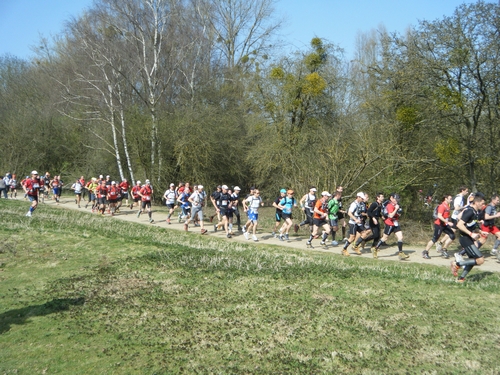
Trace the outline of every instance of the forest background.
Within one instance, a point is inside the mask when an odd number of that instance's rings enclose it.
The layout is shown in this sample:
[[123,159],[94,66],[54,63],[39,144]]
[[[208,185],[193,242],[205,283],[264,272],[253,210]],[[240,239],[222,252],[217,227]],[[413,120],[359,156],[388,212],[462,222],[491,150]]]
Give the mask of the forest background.
[[308,49],[287,53],[278,36],[282,21],[274,10],[275,0],[99,0],[81,16],[70,21],[56,40],[44,40],[31,61],[9,56],[0,56],[0,122],[1,144],[0,171],[15,173],[20,177],[35,169],[61,175],[68,183],[82,175],[89,177],[107,173],[115,179],[127,178],[131,181],[151,179],[159,197],[170,182],[187,181],[204,184],[209,191],[217,184],[239,185],[244,191],[255,184],[270,198],[283,186],[304,193],[311,184],[327,190],[341,184],[347,192],[400,192],[407,207],[420,207],[424,195],[454,194],[460,184],[490,194],[498,191],[500,147],[500,5],[483,1],[458,7],[451,15],[432,21],[422,21],[402,34],[380,28],[358,36],[354,60],[347,60],[340,48],[322,37],[313,38]]

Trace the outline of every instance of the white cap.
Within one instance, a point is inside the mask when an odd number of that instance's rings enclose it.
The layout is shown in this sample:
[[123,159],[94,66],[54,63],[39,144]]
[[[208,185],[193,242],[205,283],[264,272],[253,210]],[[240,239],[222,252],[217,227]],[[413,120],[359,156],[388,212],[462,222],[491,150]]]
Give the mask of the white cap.
[[324,191],[320,194],[323,196],[329,196],[330,198],[331,194],[327,191]]
[[236,191],[241,191],[241,189],[237,186],[235,186],[233,190]]
[[100,176],[98,177],[102,179],[103,177],[103,175],[98,175]]
[[138,180],[137,179],[136,184],[141,184],[141,182],[142,181]]
[[33,175],[38,175],[38,172],[35,170],[34,170],[30,173]]
[[366,199],[365,194],[362,192],[358,192],[356,196],[362,198],[362,199]]
[[170,183],[170,186],[175,186],[175,184],[174,183]]
[[316,192],[318,190],[315,188],[311,188],[310,191]]
[[145,182],[146,184],[150,183],[150,180],[148,179],[147,178]]
[[112,185],[117,183],[114,181],[111,182]]
[[199,185],[196,187],[200,190],[202,190],[204,188],[203,185]]
[[110,176],[111,175],[107,175],[106,178],[109,178]]
[[222,185],[222,187],[220,188],[227,190],[228,188],[228,186],[226,185]]

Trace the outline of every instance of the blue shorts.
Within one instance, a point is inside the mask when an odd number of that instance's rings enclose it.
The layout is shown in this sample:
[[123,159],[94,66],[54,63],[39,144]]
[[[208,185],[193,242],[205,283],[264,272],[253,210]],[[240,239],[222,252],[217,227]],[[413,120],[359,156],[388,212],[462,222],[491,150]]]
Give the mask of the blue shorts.
[[53,188],[52,191],[53,191],[53,195],[59,196],[60,194],[60,188]]
[[248,212],[248,219],[252,221],[257,221],[258,219],[258,214],[257,212],[249,211]]
[[37,203],[38,201],[38,196],[27,195],[28,198],[30,202],[36,201]]

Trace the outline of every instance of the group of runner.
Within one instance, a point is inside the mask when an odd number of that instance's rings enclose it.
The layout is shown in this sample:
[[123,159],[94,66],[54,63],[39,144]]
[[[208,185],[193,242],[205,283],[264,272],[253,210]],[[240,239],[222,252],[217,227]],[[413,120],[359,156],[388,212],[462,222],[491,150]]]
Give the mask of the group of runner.
[[[288,241],[290,229],[297,233],[302,226],[308,227],[309,237],[305,244],[312,248],[314,240],[319,238],[322,246],[339,246],[336,236],[338,231],[342,231],[342,255],[349,256],[349,246],[358,255],[362,254],[366,243],[371,242],[371,254],[377,260],[380,248],[393,233],[397,239],[398,255],[401,260],[409,259],[409,255],[403,251],[403,235],[399,221],[402,212],[399,194],[393,193],[386,199],[383,193],[377,193],[371,204],[368,194],[360,191],[346,209],[342,201],[343,188],[339,185],[332,195],[327,190],[318,195],[316,187],[312,186],[298,201],[293,190],[281,189],[273,204],[276,210],[274,227],[272,235],[282,241]],[[437,253],[445,258],[449,258],[448,249],[459,233],[461,250],[455,253],[451,268],[458,282],[462,282],[473,266],[484,263],[484,257],[479,250],[491,233],[496,239],[491,254],[499,255],[500,231],[495,225],[495,220],[500,214],[495,208],[500,202],[500,197],[495,194],[486,206],[483,193],[469,194],[467,187],[461,186],[456,197],[446,194],[434,212],[434,233],[422,254],[423,259],[430,259],[429,251],[435,244]],[[201,235],[208,232],[204,225],[204,209],[209,198],[215,210],[215,214],[209,217],[211,223],[217,216],[214,231],[223,230],[229,239],[234,235],[233,226],[235,218],[238,231],[242,232],[245,238],[257,241],[258,211],[264,204],[258,189],[252,187],[243,200],[240,195],[241,190],[237,185],[231,189],[226,185],[219,185],[209,197],[202,186],[182,182],[177,185],[171,183],[163,195],[164,203],[169,210],[166,222],[170,225],[176,209],[180,208],[178,215],[179,223],[184,223],[184,228],[187,232],[191,223],[200,228]],[[89,193],[85,208],[91,206],[93,212],[103,215],[107,212],[111,215],[119,213],[123,203],[131,209],[138,205],[137,217],[147,211],[150,223],[154,223],[151,206],[154,191],[149,179],[144,184],[139,180],[132,188],[125,178],[119,183],[101,175],[86,182],[83,176],[76,180],[70,188],[75,193],[75,203],[80,207],[83,195]],[[31,201],[31,206],[26,216],[31,216],[39,201],[48,198],[49,189],[58,204],[63,184],[59,176],[50,177],[50,172],[39,178],[37,171],[33,171],[31,175],[21,182],[26,198]],[[300,207],[306,217],[301,223],[294,223],[292,213],[294,207]],[[247,216],[246,222],[242,226],[240,203]],[[458,277],[459,267],[463,267],[463,273]],[[10,180],[15,180],[15,176],[9,176]],[[382,232],[381,221],[384,225]]]

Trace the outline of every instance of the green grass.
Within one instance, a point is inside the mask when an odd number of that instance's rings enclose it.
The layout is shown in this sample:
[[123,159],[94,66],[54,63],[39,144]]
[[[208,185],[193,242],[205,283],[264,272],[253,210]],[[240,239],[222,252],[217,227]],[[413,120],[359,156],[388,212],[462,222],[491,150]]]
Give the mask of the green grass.
[[412,374],[496,374],[500,372],[498,357],[500,330],[498,315],[500,304],[500,276],[475,269],[466,285],[455,284],[448,269],[436,266],[346,258],[340,256],[261,245],[257,246],[105,218],[73,211],[42,206],[31,219],[25,218],[27,202],[0,201],[0,373],[34,374],[41,373],[101,374],[242,373],[265,374],[271,373]]

